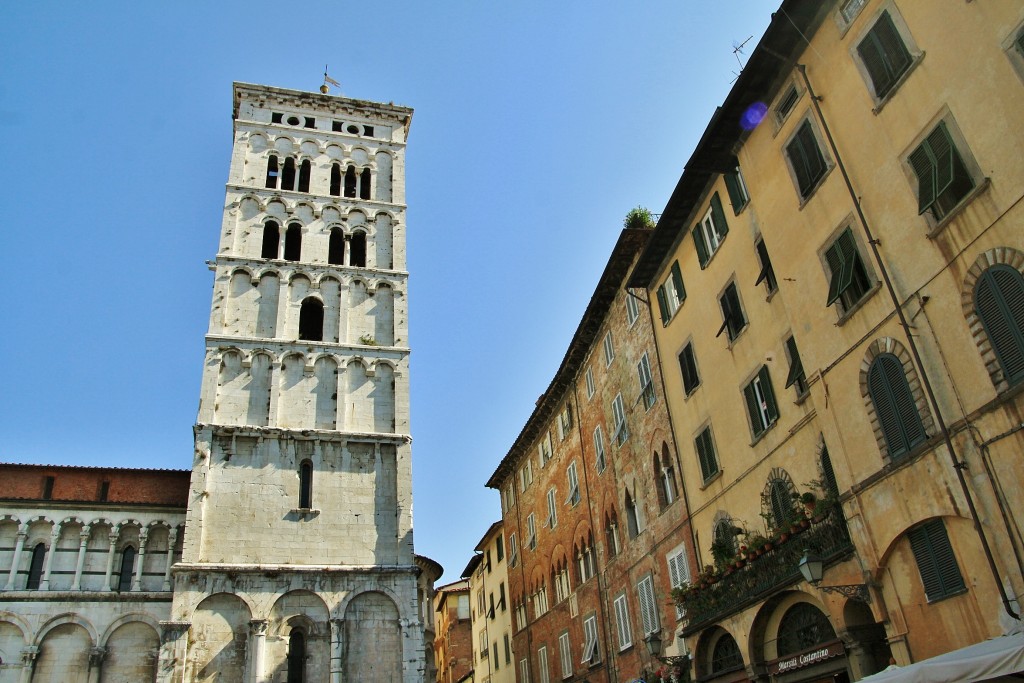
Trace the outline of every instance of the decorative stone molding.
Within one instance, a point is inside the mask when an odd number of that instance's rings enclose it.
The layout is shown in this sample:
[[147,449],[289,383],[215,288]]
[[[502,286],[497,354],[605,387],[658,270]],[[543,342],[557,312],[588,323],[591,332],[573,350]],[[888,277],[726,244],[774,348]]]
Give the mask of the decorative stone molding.
[[975,261],[966,274],[961,292],[961,306],[972,337],[978,349],[984,364],[996,391],[1000,393],[1008,389],[1009,385],[982,322],[975,309],[974,295],[978,280],[984,271],[997,264],[1005,265],[1014,268],[1024,276],[1024,252],[1010,247],[997,247],[982,253]]

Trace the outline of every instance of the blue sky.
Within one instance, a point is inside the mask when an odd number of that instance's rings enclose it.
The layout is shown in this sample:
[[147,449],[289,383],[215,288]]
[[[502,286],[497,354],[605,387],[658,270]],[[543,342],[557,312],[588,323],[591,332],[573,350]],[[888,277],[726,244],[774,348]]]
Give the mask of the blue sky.
[[216,255],[231,142],[231,83],[239,81],[306,90],[320,86],[325,63],[347,96],[406,105],[415,108],[407,156],[407,185],[415,541],[417,551],[442,563],[446,582],[457,578],[486,528],[500,516],[497,494],[484,486],[554,374],[630,208],[640,204],[660,213],[706,123],[740,69],[733,48],[749,38],[748,55],[766,27],[778,0],[500,1],[353,3],[338,0],[289,6],[279,2],[71,3],[4,3],[0,9],[0,130],[5,152],[0,174],[6,205],[3,357],[6,369],[0,417],[4,437],[0,461],[184,469],[189,468],[213,275],[203,263]]

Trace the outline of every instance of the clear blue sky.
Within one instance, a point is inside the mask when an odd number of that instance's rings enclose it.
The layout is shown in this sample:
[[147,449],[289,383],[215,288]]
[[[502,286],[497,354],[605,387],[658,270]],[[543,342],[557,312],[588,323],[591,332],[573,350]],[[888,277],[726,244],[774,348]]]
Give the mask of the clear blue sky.
[[779,0],[418,1],[335,2],[6,2],[0,8],[0,123],[5,252],[1,461],[188,469],[213,278],[203,262],[216,254],[231,141],[231,85],[233,80],[313,91],[320,85],[325,62],[347,96],[414,107],[407,160],[415,542],[417,551],[444,564],[446,582],[458,578],[482,533],[500,516],[497,493],[483,487],[554,374],[630,208],[640,204],[660,213],[697,140],[740,69],[732,48],[752,36],[746,55],[761,36]]

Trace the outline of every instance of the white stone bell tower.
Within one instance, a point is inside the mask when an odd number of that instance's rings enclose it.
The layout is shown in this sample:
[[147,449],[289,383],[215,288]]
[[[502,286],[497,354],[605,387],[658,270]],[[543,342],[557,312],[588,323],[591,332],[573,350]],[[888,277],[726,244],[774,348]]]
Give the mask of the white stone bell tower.
[[361,681],[422,682],[425,663],[412,537],[404,165],[412,109],[322,94],[237,83],[234,87],[234,139],[215,274],[182,562],[175,567],[172,619],[164,624],[159,680],[174,683],[213,680],[264,682]]

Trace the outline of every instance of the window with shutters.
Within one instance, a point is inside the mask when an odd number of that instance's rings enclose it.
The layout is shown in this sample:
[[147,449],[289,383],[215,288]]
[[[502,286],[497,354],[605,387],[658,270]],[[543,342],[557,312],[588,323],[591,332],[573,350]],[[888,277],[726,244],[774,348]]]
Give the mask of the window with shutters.
[[[519,660],[519,672],[518,683],[529,683],[530,679],[530,670],[528,658],[523,658]],[[548,677],[546,649],[542,647],[541,650],[545,651],[544,657],[541,661],[541,679],[542,683],[549,683]]]
[[571,404],[567,402],[563,407],[559,414],[558,421],[559,440],[563,440],[569,436],[573,424]]
[[975,167],[973,160],[967,153],[966,146],[960,148],[953,136],[954,128],[942,119],[908,155],[907,162],[916,180],[919,214],[927,213],[934,223],[938,223],[951,214],[970,195],[976,184],[970,169]]
[[606,367],[610,365],[615,356],[612,334],[612,332],[608,331],[605,336],[603,342],[603,350]]
[[983,272],[977,281],[974,290],[974,309],[984,328],[1007,383],[1012,386],[1024,380],[1024,277],[1017,269],[1005,264],[996,264]]
[[764,240],[759,238],[755,245],[755,249],[758,259],[760,267],[758,275],[755,281],[755,286],[764,283],[767,293],[770,295],[777,291],[778,287],[777,281]]
[[633,645],[626,593],[623,592],[616,596],[613,603],[615,613],[619,651],[623,651]]
[[561,677],[564,679],[570,678],[573,672],[573,668],[571,654],[571,645],[568,631],[563,631],[558,637],[561,668]]
[[567,480],[569,489],[566,502],[571,506],[574,507],[579,503],[581,499],[578,475],[575,460],[569,464],[567,471]]
[[[877,19],[857,43],[856,52],[859,62],[875,101],[879,105],[894,93],[915,62],[915,54],[912,54],[913,44],[908,45],[909,33],[900,16],[893,13],[890,8],[881,12]],[[915,48],[916,57],[920,57]]]
[[761,516],[768,521],[773,529],[785,529],[796,516],[796,489],[789,474],[780,468],[775,468],[771,473],[762,494],[762,511]]
[[532,459],[527,459],[523,466],[519,471],[519,477],[520,491],[524,493],[532,482],[533,478],[532,469]]
[[907,535],[929,603],[967,591],[942,519],[933,519],[909,531]]
[[656,397],[648,354],[644,352],[637,366],[638,377],[640,388],[640,394],[637,400],[642,402],[647,411],[655,404]]
[[790,336],[785,341],[784,345],[788,361],[789,368],[784,388],[795,387],[798,398],[804,397],[809,390],[804,369],[800,357],[794,337]]
[[712,437],[711,429],[708,425],[699,434],[695,440],[695,449],[697,454],[704,483],[709,482],[713,477],[719,473],[719,468]]
[[678,261],[674,261],[670,271],[670,276],[663,284],[659,286],[656,292],[662,324],[666,326],[686,298],[686,294]]
[[[671,588],[680,588],[688,584],[691,578],[690,569],[687,557],[686,549],[684,544],[681,544],[667,554],[666,559],[670,580]],[[685,617],[685,609],[677,605],[675,606],[677,622]]]
[[721,200],[717,192],[712,195],[709,208],[699,223],[693,228],[692,233],[699,261],[702,269],[706,267],[728,234],[728,226],[722,206]]
[[515,567],[518,562],[518,552],[517,537],[515,532],[511,532],[509,536],[509,552],[508,567]]
[[694,350],[692,341],[687,343],[680,353],[678,357],[685,395],[688,396],[692,394],[700,384],[700,378],[696,366]]
[[588,400],[592,398],[596,391],[592,368],[588,367],[585,374],[585,379],[586,393]]
[[535,618],[539,618],[548,612],[549,607],[546,589],[546,585],[542,582],[533,597]]
[[[538,666],[540,683],[550,683],[548,655],[546,646],[541,646],[538,650],[537,654],[538,658]],[[524,666],[527,660],[523,659],[520,663],[520,681],[528,681],[528,666]]]
[[646,575],[637,585],[637,592],[641,615],[641,619],[643,631],[645,637],[657,632],[661,629],[654,588],[652,575]]
[[526,545],[532,550],[536,549],[537,543],[535,519],[534,513],[530,513],[527,518],[527,537],[525,540]]
[[552,457],[552,446],[550,433],[549,431],[544,434],[538,446],[538,450],[540,466],[543,468]]
[[584,631],[584,640],[582,648],[583,655],[581,661],[582,665],[593,666],[601,662],[600,651],[598,644],[598,632],[596,615],[592,614],[585,618],[583,623]]
[[778,420],[778,411],[773,389],[770,380],[767,366],[763,365],[753,379],[744,387],[743,392],[752,431],[754,439],[758,438]]
[[613,424],[613,439],[616,446],[620,446],[625,443],[629,435],[626,419],[624,405],[621,393],[616,395],[612,402]]
[[829,165],[823,153],[814,128],[810,119],[805,119],[798,127],[791,139],[785,145],[786,157],[801,199],[805,202],[812,195],[829,170]]
[[549,528],[555,528],[557,524],[556,497],[556,492],[553,487],[548,489],[547,494],[548,515],[545,524]]
[[882,353],[875,357],[867,371],[867,387],[869,396],[875,410],[890,458],[896,460],[909,454],[914,447],[924,442],[927,438],[920,414],[907,380],[907,376],[901,361],[892,353]]
[[621,551],[621,546],[619,541],[617,515],[616,511],[613,507],[605,516],[605,531],[607,548],[609,557],[616,557]]
[[639,317],[639,308],[636,297],[632,295],[628,290],[625,296],[625,302],[627,322],[630,327],[634,324]]
[[604,443],[603,438],[603,433],[600,425],[595,427],[593,435],[595,454],[595,466],[599,474],[606,469],[606,460]]
[[734,214],[737,215],[743,210],[749,201],[749,195],[739,167],[737,167],[732,171],[724,174],[724,179]]
[[736,339],[746,326],[747,322],[743,312],[735,283],[730,283],[722,293],[719,299],[723,320],[722,324],[716,333],[716,337],[720,336],[723,332],[727,332],[727,336],[730,343]]
[[859,250],[851,228],[847,227],[838,236],[822,253],[828,272],[829,287],[826,302],[826,307],[838,302],[841,315],[851,312],[860,301],[872,290],[873,284]]
[[507,513],[511,510],[515,503],[515,492],[513,483],[510,483],[502,489],[502,494],[503,512]]

